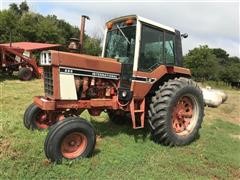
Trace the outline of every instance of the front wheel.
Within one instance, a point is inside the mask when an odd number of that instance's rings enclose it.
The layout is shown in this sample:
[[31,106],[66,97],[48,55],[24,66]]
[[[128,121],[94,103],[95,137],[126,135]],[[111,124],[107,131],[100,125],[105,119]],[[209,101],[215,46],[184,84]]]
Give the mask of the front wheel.
[[39,130],[43,130],[48,128],[54,124],[58,121],[60,121],[64,119],[64,115],[62,113],[52,112],[52,114],[48,113],[45,111],[41,109],[33,103],[30,105],[29,105],[24,114],[23,120],[24,124],[27,129],[35,130],[35,129]]
[[198,136],[198,132],[200,128],[203,119],[204,111],[204,103],[202,93],[196,83],[190,79],[184,78],[176,78],[176,79],[168,81],[155,92],[155,96],[152,97],[151,103],[149,109],[149,121],[152,128],[152,136],[155,142],[165,144],[163,145],[175,146],[173,145],[180,146],[185,145],[191,143]]
[[54,126],[50,129],[45,140],[44,148],[46,157],[52,161],[52,162],[61,163],[63,158],[66,159],[70,160],[82,158],[91,156],[94,150],[96,142],[96,136],[95,131],[92,125],[84,119],[76,117],[68,117],[63,121],[59,122]]

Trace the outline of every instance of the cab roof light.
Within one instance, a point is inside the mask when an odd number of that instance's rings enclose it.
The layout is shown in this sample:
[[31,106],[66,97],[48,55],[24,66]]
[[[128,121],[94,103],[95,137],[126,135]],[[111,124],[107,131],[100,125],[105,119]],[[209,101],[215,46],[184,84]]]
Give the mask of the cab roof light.
[[113,24],[114,23],[111,22],[107,23],[107,29],[110,30],[112,29],[113,25]]
[[133,25],[134,21],[133,19],[127,19],[125,22],[126,25],[128,26]]

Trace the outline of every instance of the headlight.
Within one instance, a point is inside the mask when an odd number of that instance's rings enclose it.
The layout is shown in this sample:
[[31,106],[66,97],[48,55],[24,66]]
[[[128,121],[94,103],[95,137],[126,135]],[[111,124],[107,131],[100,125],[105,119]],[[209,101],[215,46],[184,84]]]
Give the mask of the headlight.
[[51,65],[51,52],[49,51],[42,51],[40,55],[40,65],[46,66],[47,65]]

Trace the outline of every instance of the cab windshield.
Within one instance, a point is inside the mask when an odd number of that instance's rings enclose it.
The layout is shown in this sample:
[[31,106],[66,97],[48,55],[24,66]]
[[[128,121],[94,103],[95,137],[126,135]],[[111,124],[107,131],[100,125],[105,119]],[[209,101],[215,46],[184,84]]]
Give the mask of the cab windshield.
[[120,27],[117,25],[116,25],[113,30],[108,31],[106,41],[106,46],[105,50],[104,57],[107,57],[116,59],[120,62],[126,64],[133,64],[135,45],[136,26],[132,26]]

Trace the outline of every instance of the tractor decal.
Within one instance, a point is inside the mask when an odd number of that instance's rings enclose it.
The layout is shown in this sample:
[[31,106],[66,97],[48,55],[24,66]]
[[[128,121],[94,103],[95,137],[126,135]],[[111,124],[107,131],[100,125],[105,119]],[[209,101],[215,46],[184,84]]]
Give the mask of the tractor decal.
[[67,74],[83,76],[94,77],[98,78],[113,79],[117,80],[120,77],[119,74],[111,73],[102,72],[98,71],[87,70],[81,69],[68,68],[64,67],[60,67],[60,73],[63,74]]

